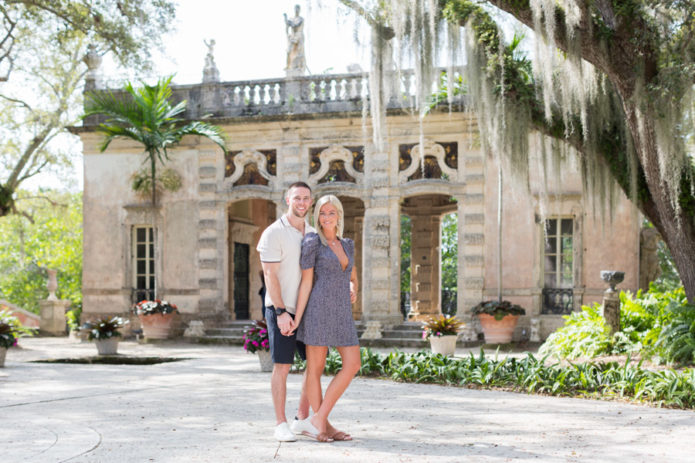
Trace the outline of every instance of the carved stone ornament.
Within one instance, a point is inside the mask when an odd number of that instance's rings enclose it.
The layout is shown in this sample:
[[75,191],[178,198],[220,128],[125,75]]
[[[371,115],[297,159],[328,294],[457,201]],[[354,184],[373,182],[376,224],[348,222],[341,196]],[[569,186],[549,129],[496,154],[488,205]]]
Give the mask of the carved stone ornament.
[[424,150],[420,144],[415,145],[411,151],[411,163],[407,168],[399,173],[399,179],[400,183],[406,183],[409,177],[415,173],[417,169],[420,169],[423,158],[423,150],[424,152],[424,157],[434,157],[437,161],[438,165],[442,172],[452,179],[456,178],[457,174],[457,170],[448,166],[445,161],[446,153],[443,146],[428,139],[424,139]]
[[268,171],[267,158],[264,154],[256,150],[245,150],[233,157],[233,161],[235,169],[233,174],[225,180],[225,183],[233,184],[244,174],[244,167],[248,164],[252,163],[256,164],[259,174],[267,180],[271,181],[271,175]]
[[348,174],[352,177],[356,179],[356,183],[361,183],[364,176],[364,174],[354,169],[353,162],[353,155],[351,151],[344,147],[333,143],[319,154],[320,165],[320,169],[309,177],[309,184],[315,184],[326,175],[330,168],[331,162],[336,160],[343,161],[344,167]]

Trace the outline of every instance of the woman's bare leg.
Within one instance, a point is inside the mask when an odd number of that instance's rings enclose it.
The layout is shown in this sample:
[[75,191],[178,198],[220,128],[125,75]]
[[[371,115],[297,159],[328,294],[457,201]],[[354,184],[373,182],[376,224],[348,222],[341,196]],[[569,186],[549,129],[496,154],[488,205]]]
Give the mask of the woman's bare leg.
[[322,401],[321,376],[325,367],[326,356],[328,348],[325,346],[314,346],[306,345],[307,363],[305,377],[305,383],[304,387],[306,391],[307,398],[312,409],[316,413],[320,408]]
[[[342,359],[342,367],[332,380],[326,390],[325,396],[320,404],[320,406],[311,419],[312,424],[321,432],[327,432],[328,417],[330,413],[337,401],[342,395],[349,385],[351,381],[360,369],[361,361],[360,350],[359,346],[341,346],[343,347],[336,347]],[[314,403],[310,402],[313,409]],[[323,362],[325,365],[325,358]]]

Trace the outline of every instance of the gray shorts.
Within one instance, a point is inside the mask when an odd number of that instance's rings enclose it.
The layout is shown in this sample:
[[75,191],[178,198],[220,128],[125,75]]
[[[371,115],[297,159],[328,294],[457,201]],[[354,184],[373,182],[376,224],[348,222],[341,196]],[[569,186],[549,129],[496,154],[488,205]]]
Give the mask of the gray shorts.
[[[266,307],[265,315],[268,328],[268,333],[271,355],[274,363],[287,364],[294,364],[295,351],[298,352],[302,360],[306,360],[306,349],[304,343],[296,339],[296,332],[289,336],[282,335],[277,324],[277,317],[273,306]],[[290,313],[290,315],[294,320],[294,315]]]

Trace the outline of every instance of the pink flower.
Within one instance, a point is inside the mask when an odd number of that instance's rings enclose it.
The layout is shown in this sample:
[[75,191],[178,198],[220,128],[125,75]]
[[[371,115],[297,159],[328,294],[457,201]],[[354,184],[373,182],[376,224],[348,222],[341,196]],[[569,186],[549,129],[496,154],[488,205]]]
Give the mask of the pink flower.
[[260,346],[258,345],[260,344],[256,341],[252,341],[252,344],[256,347]]
[[427,337],[427,332],[425,331],[423,331],[422,336],[423,339],[426,339]]

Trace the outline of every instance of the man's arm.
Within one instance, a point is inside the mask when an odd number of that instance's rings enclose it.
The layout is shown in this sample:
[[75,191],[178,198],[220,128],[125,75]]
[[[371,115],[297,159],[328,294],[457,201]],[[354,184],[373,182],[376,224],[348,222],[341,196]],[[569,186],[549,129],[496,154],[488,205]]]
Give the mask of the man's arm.
[[[280,262],[261,262],[264,274],[266,285],[266,289],[275,307],[285,307],[282,297],[281,290],[277,274],[280,268]],[[283,335],[289,335],[293,329],[291,316],[287,313],[284,313],[277,317],[278,327]]]

